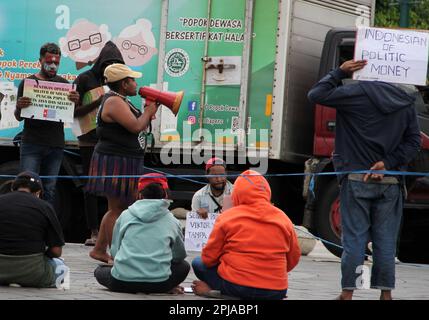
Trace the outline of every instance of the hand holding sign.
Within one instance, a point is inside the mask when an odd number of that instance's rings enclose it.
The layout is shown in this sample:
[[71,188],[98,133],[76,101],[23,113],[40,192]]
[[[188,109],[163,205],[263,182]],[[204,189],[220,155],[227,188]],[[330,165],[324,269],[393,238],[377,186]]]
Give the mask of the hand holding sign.
[[31,104],[31,99],[27,97],[20,97],[17,99],[16,108],[19,110],[29,107]]
[[80,98],[80,96],[78,92],[74,90],[73,90],[69,92],[68,99],[72,102],[76,104],[79,102]]
[[363,69],[367,63],[367,61],[365,60],[360,60],[356,61],[352,60],[347,60],[349,61],[344,62],[340,67],[341,70],[348,74],[351,74],[356,71]]

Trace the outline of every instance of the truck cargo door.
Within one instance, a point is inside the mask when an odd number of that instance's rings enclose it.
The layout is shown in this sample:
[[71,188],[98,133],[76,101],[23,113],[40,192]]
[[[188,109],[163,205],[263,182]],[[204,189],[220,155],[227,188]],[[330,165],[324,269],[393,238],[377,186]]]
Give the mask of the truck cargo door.
[[218,144],[235,145],[244,126],[243,119],[239,117],[245,115],[245,106],[240,106],[240,97],[241,93],[247,92],[247,87],[242,87],[241,83],[247,83],[247,79],[242,79],[243,67],[247,67],[245,50],[251,43],[245,43],[245,31],[246,5],[252,2],[243,0],[238,1],[212,0],[209,12],[210,20],[208,45],[203,57],[204,69],[203,67],[201,100],[205,106],[200,111],[198,124],[201,129],[201,138],[206,139],[211,136],[213,143]]
[[247,76],[243,76],[248,65],[248,53],[250,49],[251,27],[247,42],[245,33],[246,15],[246,10],[253,6],[253,0],[178,0],[169,2],[168,9],[168,22],[166,34],[164,72],[163,81],[168,84],[168,91],[184,90],[185,94],[180,111],[177,118],[177,127],[161,124],[161,141],[175,141],[212,143],[234,147],[237,143],[240,131],[245,125],[245,98],[247,94]]

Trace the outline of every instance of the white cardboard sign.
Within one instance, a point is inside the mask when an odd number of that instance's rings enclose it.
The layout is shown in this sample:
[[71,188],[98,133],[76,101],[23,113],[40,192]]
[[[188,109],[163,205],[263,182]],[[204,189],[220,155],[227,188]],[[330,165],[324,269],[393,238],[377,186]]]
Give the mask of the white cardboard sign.
[[44,120],[69,123],[73,123],[74,103],[68,99],[69,91],[72,91],[74,85],[67,83],[53,82],[30,79],[25,79],[23,95],[25,97],[31,98],[32,104],[28,107],[21,110],[21,116],[25,118]]
[[207,242],[209,237],[212,230],[218,214],[214,213],[209,213],[207,219],[203,219],[195,212],[188,212],[186,217],[185,238],[185,247],[186,251],[195,251],[200,252],[204,246]]
[[420,85],[425,85],[427,72],[429,41],[429,33],[410,30],[402,30],[378,28],[359,27],[357,31],[354,60],[368,60],[367,65],[361,70],[354,72],[353,79],[359,80],[376,81]]

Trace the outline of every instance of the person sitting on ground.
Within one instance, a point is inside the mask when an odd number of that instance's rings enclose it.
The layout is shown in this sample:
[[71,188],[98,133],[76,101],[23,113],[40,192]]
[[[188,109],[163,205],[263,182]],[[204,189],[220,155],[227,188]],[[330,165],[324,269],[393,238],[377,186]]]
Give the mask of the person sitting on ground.
[[232,193],[233,185],[226,179],[226,164],[222,159],[214,157],[208,160],[205,168],[207,175],[218,175],[216,176],[207,178],[209,183],[194,194],[192,201],[192,211],[198,213],[200,217],[205,219],[208,217],[208,213],[220,213],[222,210],[224,196]]
[[141,177],[138,184],[138,189],[140,193],[140,200],[138,200],[120,215],[114,228],[111,252],[113,260],[111,265],[101,265],[96,269],[94,274],[98,282],[112,291],[119,292],[135,293],[139,292],[148,293],[182,293],[183,289],[178,285],[185,280],[190,270],[189,264],[184,260],[186,256],[180,224],[168,209],[170,202],[168,198],[168,186],[166,177],[162,174],[150,173]]
[[64,242],[62,230],[54,210],[50,204],[40,198],[42,193],[42,183],[38,175],[33,172],[27,171],[19,174],[12,183],[12,192],[0,196],[0,285],[16,284],[27,287],[54,287],[57,281],[66,269],[62,260],[58,259],[61,255]]
[[198,280],[194,281],[192,287],[195,294],[200,295],[207,295],[213,290],[217,290],[223,295],[245,299],[285,299],[288,287],[288,274],[298,263],[301,253],[296,234],[292,223],[285,213],[271,204],[271,189],[266,179],[255,171],[247,170],[237,178],[232,195],[233,207],[219,215],[200,257],[195,258],[191,263]]

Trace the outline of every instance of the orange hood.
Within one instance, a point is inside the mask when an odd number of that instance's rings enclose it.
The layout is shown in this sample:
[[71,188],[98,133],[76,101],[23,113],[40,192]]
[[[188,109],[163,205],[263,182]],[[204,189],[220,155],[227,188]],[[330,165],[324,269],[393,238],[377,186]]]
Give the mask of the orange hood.
[[234,206],[247,205],[270,204],[271,198],[271,190],[269,185],[266,179],[261,175],[257,172],[252,170],[247,170],[242,173],[236,180],[234,184],[234,188],[232,194],[232,198]]

